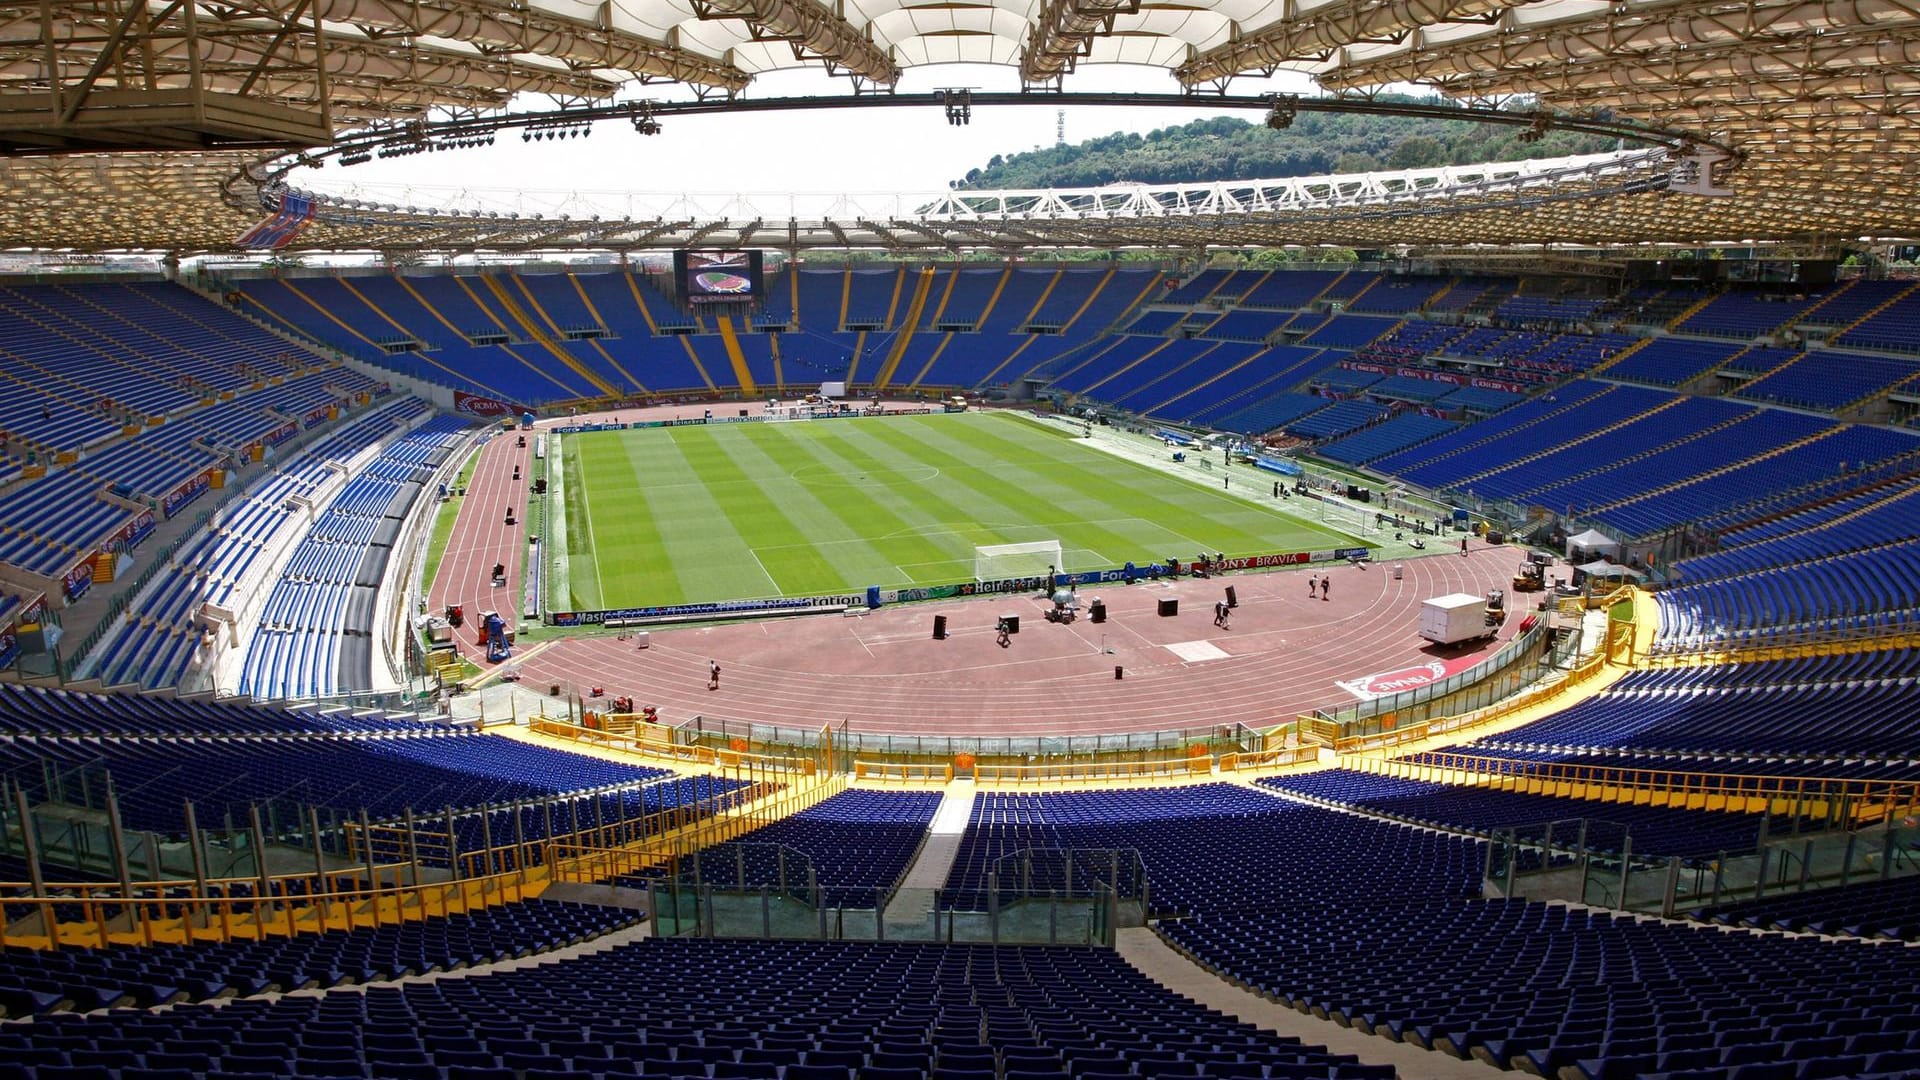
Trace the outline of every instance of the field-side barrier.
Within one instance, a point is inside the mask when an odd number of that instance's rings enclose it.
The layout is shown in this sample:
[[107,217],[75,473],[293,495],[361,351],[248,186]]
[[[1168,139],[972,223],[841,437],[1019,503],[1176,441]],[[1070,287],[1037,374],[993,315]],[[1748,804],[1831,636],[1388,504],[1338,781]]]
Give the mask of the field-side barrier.
[[[621,627],[762,615],[797,615],[869,607],[873,605],[945,600],[988,595],[1015,595],[1083,585],[1120,584],[1161,579],[1163,567],[1157,564],[1138,565],[1130,563],[1120,567],[982,581],[971,581],[896,589],[881,589],[811,596],[729,600],[687,604],[550,612],[545,617],[546,624],[558,627],[608,626]],[[1272,552],[1224,559],[1215,569],[1226,571],[1308,565],[1314,563],[1369,558],[1373,550],[1365,546],[1304,552]]]
[[1621,624],[1613,628],[1606,648],[1583,657],[1561,678],[1550,678],[1524,688],[1488,706],[1462,713],[1444,716],[1366,735],[1336,738],[1331,742],[1336,753],[1348,754],[1387,749],[1496,722],[1521,711],[1551,700],[1591,680],[1605,670],[1607,663],[1631,647],[1633,628],[1631,624]]

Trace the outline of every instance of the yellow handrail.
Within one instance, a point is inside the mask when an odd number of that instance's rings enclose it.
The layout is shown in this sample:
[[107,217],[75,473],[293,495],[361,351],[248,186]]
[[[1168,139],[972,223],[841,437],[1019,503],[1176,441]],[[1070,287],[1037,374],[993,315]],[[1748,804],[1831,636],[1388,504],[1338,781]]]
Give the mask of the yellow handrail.
[[681,763],[717,768],[812,775],[820,770],[820,762],[814,757],[756,754],[748,751],[678,743],[672,740],[672,729],[657,724],[633,723],[633,714],[609,714],[609,724],[614,727],[631,726],[631,730],[607,730],[585,727],[562,720],[542,716],[530,717],[529,729],[536,733],[609,749]]
[[536,896],[553,880],[592,880],[578,864],[555,865],[583,851],[665,852],[680,858],[770,824],[845,790],[845,777],[806,778],[793,783],[754,783],[643,817],[603,824],[557,837],[458,855],[459,879],[421,882],[421,874],[447,874],[446,868],[399,862],[375,864],[373,884],[365,883],[366,866],[332,869],[323,873],[269,876],[251,876],[209,880],[204,891],[191,879],[136,882],[130,895],[116,882],[45,883],[46,896],[21,895],[27,883],[0,883],[0,944],[38,949],[241,940],[348,929],[453,914]]
[[1295,747],[1280,747],[1251,752],[1226,753],[1219,758],[1219,770],[1224,773],[1275,768],[1318,761],[1319,747],[1315,745],[1303,745]]
[[1047,764],[976,764],[975,771],[977,783],[989,787],[1015,787],[1067,782],[1125,782],[1145,778],[1210,776],[1215,762],[1211,754],[1179,758],[1164,758],[1133,760],[1108,760]]
[[1870,825],[1920,808],[1920,781],[1835,777],[1710,773],[1666,768],[1512,759],[1446,751],[1431,751],[1408,757],[1358,760],[1352,766],[1362,771],[1415,780],[1619,802],[1741,812],[1796,813],[1826,817],[1851,829]]
[[929,761],[913,762],[856,760],[854,764],[854,778],[881,782],[923,783],[947,783],[955,777],[955,768],[951,763]]
[[[326,875],[335,880],[331,888],[299,893],[286,886],[290,878],[270,878],[268,894],[253,894],[261,879],[243,878],[210,882],[204,895],[191,880],[136,883],[134,895],[125,894],[117,883],[46,884],[47,896],[17,895],[18,885],[0,886],[0,941],[9,946],[42,949],[243,940],[381,925],[460,913],[538,895],[551,880],[545,866],[524,866],[498,874],[454,880],[368,886],[340,881],[345,872]],[[385,866],[381,871],[412,871],[408,866]],[[51,935],[46,924],[50,916],[54,923]]]

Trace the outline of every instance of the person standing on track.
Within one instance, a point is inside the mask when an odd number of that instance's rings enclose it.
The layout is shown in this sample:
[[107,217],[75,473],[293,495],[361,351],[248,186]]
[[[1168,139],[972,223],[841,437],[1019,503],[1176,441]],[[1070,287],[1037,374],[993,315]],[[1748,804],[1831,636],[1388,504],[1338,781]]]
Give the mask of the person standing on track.
[[1330,600],[1330,585],[1331,577],[1328,575],[1320,579],[1321,595],[1323,602]]
[[710,658],[709,665],[709,674],[708,689],[711,691],[719,689],[721,669],[716,660]]
[[1317,572],[1310,574],[1309,580],[1309,599],[1312,599],[1316,591],[1318,584],[1318,577]]

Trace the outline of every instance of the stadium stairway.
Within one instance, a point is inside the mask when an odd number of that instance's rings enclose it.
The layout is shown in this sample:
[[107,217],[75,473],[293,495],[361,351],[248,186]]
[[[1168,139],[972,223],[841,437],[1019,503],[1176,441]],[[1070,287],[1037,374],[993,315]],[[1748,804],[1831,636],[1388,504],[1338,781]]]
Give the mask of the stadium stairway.
[[1164,408],[1173,402],[1202,389],[1234,373],[1246,368],[1260,358],[1269,354],[1266,349],[1262,348],[1243,359],[1226,367],[1196,383],[1187,385],[1171,395],[1139,411],[1144,415],[1160,416]]
[[1586,377],[1604,376],[1605,372],[1643,349],[1655,339],[1650,337],[1643,339],[1613,355],[1582,374]]
[[[596,325],[606,327],[610,325],[577,275],[569,273],[565,277]],[[643,392],[647,392],[645,385],[637,378],[596,339],[589,339],[588,343],[597,351],[608,365],[632,386]]]
[[[1030,333],[1002,359],[993,366],[993,371],[989,371],[986,378],[981,380],[981,384],[989,384],[999,377],[1002,371],[1006,371],[1006,367],[1032,346],[1034,341],[1039,339],[1039,334]],[[1029,307],[1025,316],[1020,322],[1021,330],[1033,324],[1033,320],[1041,311],[1041,307],[1046,306],[1046,299],[1054,293],[1054,288],[1060,284],[1060,278],[1065,271],[1054,271],[1054,277],[1041,287],[1041,293],[1033,301],[1033,307]],[[1098,295],[1108,282],[1114,281],[1114,267],[1107,267],[1106,274],[1094,288],[1087,298],[1062,328],[1062,333],[1070,330],[1092,303],[1092,298]],[[998,306],[998,294],[995,294],[995,300],[988,307]]]
[[1893,295],[1844,326],[1835,328],[1827,340],[1837,342],[1843,337],[1878,315],[1904,300],[1920,288],[1919,283]]
[[[1501,415],[1501,423],[1487,425],[1496,429],[1490,434],[1475,432],[1473,425],[1461,430],[1462,438],[1459,443],[1438,454],[1415,461],[1402,462],[1391,467],[1397,470],[1429,466],[1466,454],[1487,448],[1514,432],[1532,428],[1559,418],[1604,394],[1614,392],[1615,386],[1607,385],[1596,393],[1581,396],[1561,404],[1555,394],[1541,404],[1557,404],[1556,408],[1513,422],[1513,417],[1521,415],[1517,408]],[[1568,386],[1577,388],[1582,385],[1577,381]],[[1529,401],[1528,406],[1541,400],[1536,398]],[[1467,438],[1478,433],[1478,438]]]
[[[338,344],[328,340],[247,290],[239,290],[240,300],[228,309],[297,344],[304,349],[318,349],[326,353],[339,353]],[[367,345],[383,353],[383,349],[299,288],[292,279],[282,278],[276,282],[303,304]],[[445,384],[454,387],[470,386],[496,398],[507,398],[496,387],[450,368],[416,349],[414,355],[421,363],[446,373]],[[218,297],[203,293],[216,302],[224,302]]]
[[[1568,472],[1556,479],[1556,483],[1583,480],[1608,473],[1624,465],[1680,448],[1698,439],[1704,439],[1761,416],[1759,411],[1731,415],[1726,419],[1710,426],[1676,433],[1673,439],[1647,447],[1637,452],[1614,458],[1592,468]],[[1831,434],[1830,428],[1819,435]]]
[[1779,363],[1760,372],[1739,387],[1735,388],[1736,391],[1777,374],[1791,367],[1802,359],[1805,354],[1797,350],[1787,350],[1787,357]]
[[874,389],[883,391],[890,387],[918,327],[937,273],[931,269],[924,269],[918,274],[907,310],[899,325],[882,366],[872,381]]
[[1667,330],[1673,330],[1712,303],[1721,294],[1716,292],[1709,292],[1687,307],[1676,316],[1666,321],[1664,325]]
[[[1093,330],[1088,338],[1075,342],[1037,362],[1030,362],[1021,372],[1021,377],[1034,378],[1045,372],[1058,373],[1059,367],[1079,356],[1094,355],[1108,344],[1115,327],[1111,320],[1108,325]],[[1068,337],[1086,314],[1093,309],[1118,272],[1117,267],[1110,267],[1099,283],[1077,307],[1061,327],[1061,337]],[[995,384],[1023,353],[1047,335],[1029,334],[1009,352],[1008,356],[988,372],[981,382],[985,385]],[[1158,274],[1139,274],[1144,280],[1139,290],[1125,304],[1121,311],[1129,313],[1137,309],[1161,280]],[[1037,302],[1028,313],[1026,322],[1031,323],[1041,312],[1043,305]]]
[[1331,1053],[1351,1056],[1368,1065],[1392,1065],[1402,1077],[1421,1077],[1433,1080],[1489,1080],[1500,1073],[1478,1060],[1456,1058],[1406,1042],[1390,1041],[1296,1009],[1255,992],[1249,985],[1212,971],[1151,928],[1121,928],[1117,934],[1117,949],[1122,959],[1162,987],[1179,996],[1243,1022],[1307,1044],[1324,1046]]
[[[1794,316],[1787,325],[1793,326],[1808,322],[1818,322],[1815,316],[1830,305],[1840,306],[1846,302],[1841,300],[1866,278],[1843,283],[1838,288],[1822,297]],[[1776,331],[1785,327],[1775,327]]]
[[1132,362],[1124,365],[1110,372],[1081,391],[1081,396],[1100,398],[1099,388],[1127,374],[1173,344],[1175,339],[1168,338],[1163,340],[1143,353]]
[[1438,291],[1430,295],[1417,310],[1418,314],[1424,315],[1434,309],[1444,298],[1462,285],[1464,279],[1458,278],[1450,278]]
[[919,850],[901,879],[898,890],[890,900],[884,914],[884,921],[890,926],[925,926],[933,911],[934,891],[943,887],[950,873],[972,813],[977,786],[971,778],[958,778],[949,782]]
[[736,381],[742,393],[750,397],[757,395],[758,390],[749,370],[748,365],[730,316],[723,312],[716,316],[716,325]]
[[609,399],[618,399],[622,393],[577,359],[552,337],[543,323],[550,324],[551,320],[528,293],[527,298],[540,318],[536,320],[495,275],[482,274],[481,279],[510,318],[520,325],[529,338],[543,347],[547,352]]
[[373,299],[355,285],[350,278],[342,277],[337,279],[342,286],[371,311],[395,330],[402,338],[417,339],[418,335],[412,330],[396,320],[376,303]]

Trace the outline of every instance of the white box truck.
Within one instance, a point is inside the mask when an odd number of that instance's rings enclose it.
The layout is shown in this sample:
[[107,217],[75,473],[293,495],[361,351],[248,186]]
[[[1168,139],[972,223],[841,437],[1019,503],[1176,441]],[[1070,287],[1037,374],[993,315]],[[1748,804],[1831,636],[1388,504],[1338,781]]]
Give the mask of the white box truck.
[[1485,638],[1492,635],[1496,628],[1488,626],[1486,618],[1486,600],[1482,596],[1460,593],[1431,598],[1423,602],[1420,613],[1419,633],[1424,639],[1443,645],[1448,645]]

